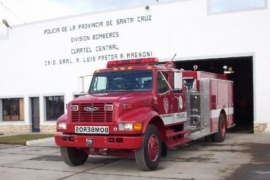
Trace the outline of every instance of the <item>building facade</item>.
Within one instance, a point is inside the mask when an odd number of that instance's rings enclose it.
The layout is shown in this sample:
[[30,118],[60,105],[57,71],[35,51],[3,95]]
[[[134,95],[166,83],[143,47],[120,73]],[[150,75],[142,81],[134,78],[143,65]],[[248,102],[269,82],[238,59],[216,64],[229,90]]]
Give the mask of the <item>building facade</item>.
[[209,72],[224,62],[236,66],[238,71],[235,71],[235,110],[237,121],[243,124],[251,122],[254,133],[259,134],[270,134],[270,112],[268,108],[270,86],[267,79],[270,75],[268,68],[270,64],[270,22],[269,0],[264,0],[260,7],[229,11],[213,11],[210,0],[185,0],[166,3],[152,4],[139,7],[56,19],[22,25],[10,28],[0,24],[0,132],[55,132],[55,123],[57,118],[66,111],[66,104],[76,97],[86,93],[91,79],[91,74],[97,69],[104,68],[109,60],[149,57],[156,57],[165,62],[169,60],[176,54],[174,61],[179,68],[188,64],[195,63]]

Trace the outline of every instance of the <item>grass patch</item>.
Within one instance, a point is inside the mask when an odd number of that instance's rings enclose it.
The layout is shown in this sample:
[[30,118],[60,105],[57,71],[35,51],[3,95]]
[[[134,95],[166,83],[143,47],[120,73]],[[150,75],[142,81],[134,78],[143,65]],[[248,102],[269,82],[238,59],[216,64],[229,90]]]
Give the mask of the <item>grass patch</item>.
[[53,134],[22,134],[20,135],[5,136],[1,137],[0,135],[0,144],[13,144],[22,145],[26,145],[26,142],[32,140],[36,140],[45,138],[52,137],[55,135]]

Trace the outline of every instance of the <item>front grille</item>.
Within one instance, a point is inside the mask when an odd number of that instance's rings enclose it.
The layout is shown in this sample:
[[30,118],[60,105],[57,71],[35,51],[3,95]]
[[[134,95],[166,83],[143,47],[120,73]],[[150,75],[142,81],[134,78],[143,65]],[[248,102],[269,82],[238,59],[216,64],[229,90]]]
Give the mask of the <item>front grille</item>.
[[[104,108],[105,103],[86,103],[84,104],[74,104],[72,105],[77,105],[79,106],[79,110],[77,111],[71,111],[72,121],[73,122],[112,122],[112,116],[113,112],[111,111],[105,111]],[[86,111],[85,108],[88,107],[93,107],[98,108],[97,110],[93,111]]]

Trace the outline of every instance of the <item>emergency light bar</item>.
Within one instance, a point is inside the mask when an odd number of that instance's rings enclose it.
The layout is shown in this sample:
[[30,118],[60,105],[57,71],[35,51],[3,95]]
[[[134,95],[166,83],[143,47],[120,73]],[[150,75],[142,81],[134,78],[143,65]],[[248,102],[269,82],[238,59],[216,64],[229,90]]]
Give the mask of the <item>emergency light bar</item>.
[[144,58],[140,59],[133,59],[123,60],[119,60],[109,61],[107,64],[107,68],[117,67],[121,66],[132,65],[141,65],[158,64],[159,62],[157,58]]

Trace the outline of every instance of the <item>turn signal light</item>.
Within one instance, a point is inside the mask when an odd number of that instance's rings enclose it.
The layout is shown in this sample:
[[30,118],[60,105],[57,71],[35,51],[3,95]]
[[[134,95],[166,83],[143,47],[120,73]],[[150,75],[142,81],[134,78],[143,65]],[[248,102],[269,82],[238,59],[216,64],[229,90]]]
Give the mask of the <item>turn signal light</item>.
[[113,105],[111,104],[105,104],[104,109],[104,111],[113,111]]
[[70,110],[73,111],[78,111],[79,110],[79,106],[77,105],[71,105]]
[[139,123],[134,123],[133,126],[134,131],[141,131],[143,126],[142,127],[142,123],[138,122]]

